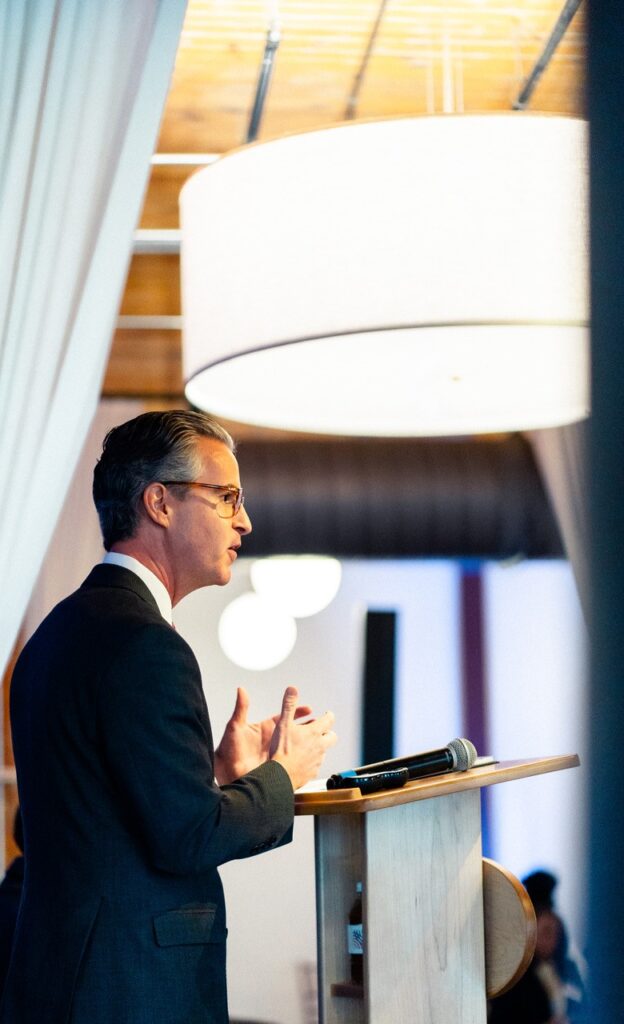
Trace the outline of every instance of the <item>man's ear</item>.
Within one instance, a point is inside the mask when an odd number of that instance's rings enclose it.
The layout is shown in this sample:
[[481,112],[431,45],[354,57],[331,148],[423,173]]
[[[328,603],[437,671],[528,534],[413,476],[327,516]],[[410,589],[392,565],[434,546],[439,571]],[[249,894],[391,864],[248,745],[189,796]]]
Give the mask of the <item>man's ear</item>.
[[170,524],[170,520],[171,506],[169,502],[166,489],[163,484],[156,482],[148,485],[145,489],[142,496],[142,504],[149,519],[158,525],[168,528]]

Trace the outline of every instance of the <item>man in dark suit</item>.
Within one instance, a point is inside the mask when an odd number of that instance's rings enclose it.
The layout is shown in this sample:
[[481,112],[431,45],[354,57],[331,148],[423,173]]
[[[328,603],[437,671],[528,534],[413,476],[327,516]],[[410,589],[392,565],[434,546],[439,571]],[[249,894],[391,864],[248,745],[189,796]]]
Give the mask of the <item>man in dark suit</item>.
[[279,716],[254,725],[247,722],[248,695],[241,689],[223,739],[215,751],[198,666],[190,648],[171,626],[171,607],[198,587],[227,584],[242,540],[250,530],[231,438],[204,413],[146,413],[108,433],[94,476],[94,497],[108,554],[80,588],[52,611],[25,647],[14,672],[11,691],[12,728],[25,842],[25,882],[11,963],[0,1014],[1,1024],[224,1024],[228,1021],[225,976],[226,919],[218,864],[266,851],[288,840],[293,820],[293,790],[317,775],[326,750],[335,740],[330,712],[312,721],[298,721],[311,709],[297,706],[297,690],[288,687]]

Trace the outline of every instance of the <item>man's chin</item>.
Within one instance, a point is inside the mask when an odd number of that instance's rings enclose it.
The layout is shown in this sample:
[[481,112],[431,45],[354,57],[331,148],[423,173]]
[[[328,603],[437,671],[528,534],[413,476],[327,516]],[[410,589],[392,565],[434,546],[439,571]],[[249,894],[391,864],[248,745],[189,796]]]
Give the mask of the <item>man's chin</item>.
[[195,590],[202,589],[213,586],[217,586],[221,587],[226,585],[230,582],[232,573],[230,567],[224,567],[217,572],[214,570],[210,573],[196,577],[194,584],[191,589],[186,592],[189,593]]
[[214,585],[221,586],[225,586],[230,582],[232,575],[232,570],[230,565],[220,568],[219,573],[215,573]]

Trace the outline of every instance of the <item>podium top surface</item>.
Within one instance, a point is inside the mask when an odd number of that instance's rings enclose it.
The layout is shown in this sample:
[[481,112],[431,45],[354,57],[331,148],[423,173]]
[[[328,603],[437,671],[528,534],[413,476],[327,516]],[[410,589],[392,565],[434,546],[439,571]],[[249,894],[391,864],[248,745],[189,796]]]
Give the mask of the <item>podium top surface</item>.
[[364,813],[402,804],[444,796],[455,793],[575,767],[581,763],[577,754],[501,762],[474,768],[464,772],[453,772],[414,780],[399,788],[363,795],[358,788],[327,791],[324,780],[319,781],[319,789],[308,788],[295,794],[295,815]]

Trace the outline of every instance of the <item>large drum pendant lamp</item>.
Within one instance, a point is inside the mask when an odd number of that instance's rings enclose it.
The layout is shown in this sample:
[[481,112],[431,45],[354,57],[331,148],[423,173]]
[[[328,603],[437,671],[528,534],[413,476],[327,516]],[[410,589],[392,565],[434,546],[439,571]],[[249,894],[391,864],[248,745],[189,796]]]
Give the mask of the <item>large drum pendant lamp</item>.
[[588,414],[588,258],[586,124],[574,118],[518,114],[421,117],[354,123],[241,148],[193,176],[181,192],[185,391],[192,404],[228,419],[290,429],[348,435],[459,435],[554,426],[579,420]]

